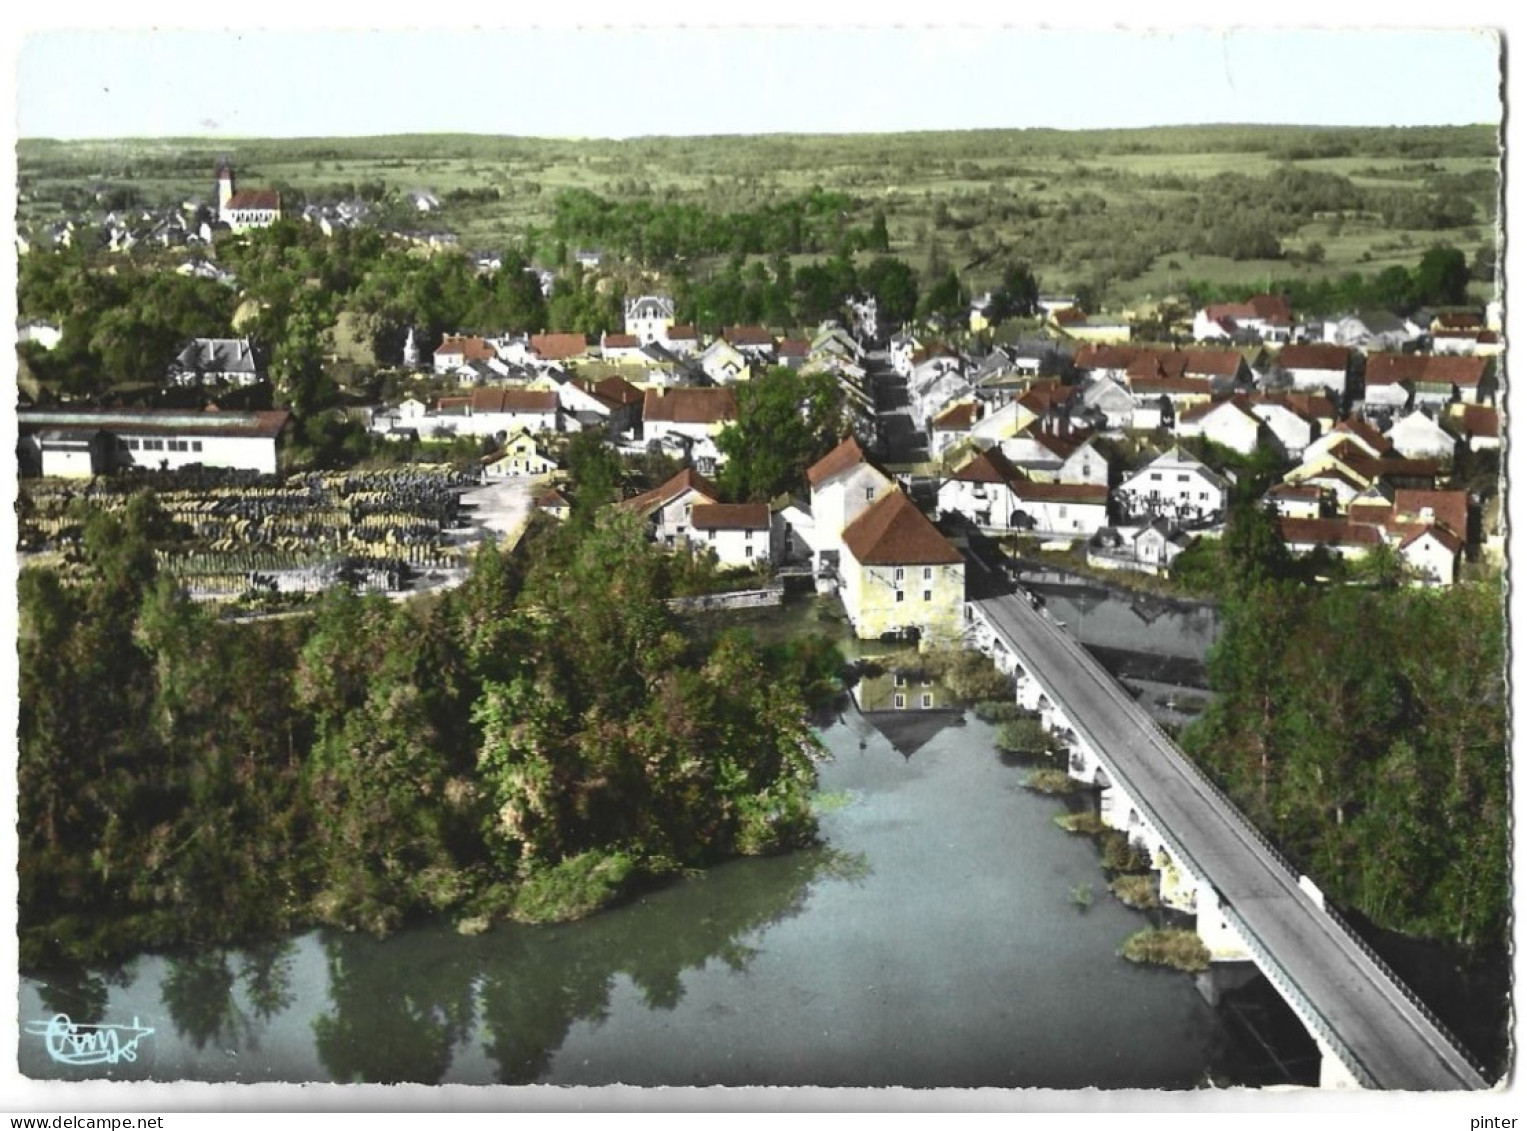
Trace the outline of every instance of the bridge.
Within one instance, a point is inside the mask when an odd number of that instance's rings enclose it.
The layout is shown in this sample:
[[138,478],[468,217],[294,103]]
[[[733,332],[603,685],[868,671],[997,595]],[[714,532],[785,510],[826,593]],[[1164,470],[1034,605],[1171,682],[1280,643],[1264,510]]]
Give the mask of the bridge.
[[1301,1020],[1321,1052],[1320,1086],[1416,1090],[1481,1089],[1489,1086],[1482,1072],[1423,1004],[1339,918],[1327,910],[1316,885],[1296,872],[1156,725],[1142,707],[1056,623],[1020,595],[971,600],[966,606],[967,638],[1017,679],[1017,702],[1040,712],[1043,723],[1066,741],[1070,776],[1100,787],[1100,816],[1150,855],[1165,905],[1196,915],[1196,929],[1217,964],[1253,962]]

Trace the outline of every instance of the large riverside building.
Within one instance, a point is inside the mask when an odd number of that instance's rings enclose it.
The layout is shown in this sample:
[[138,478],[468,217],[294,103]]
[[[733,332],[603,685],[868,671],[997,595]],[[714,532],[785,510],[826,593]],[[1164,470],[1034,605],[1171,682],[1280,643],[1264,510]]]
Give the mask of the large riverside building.
[[22,472],[49,476],[86,477],[131,467],[170,470],[195,465],[216,468],[235,468],[273,474],[277,471],[277,442],[291,415],[286,411],[230,412],[167,412],[147,410],[23,410],[18,413],[18,451]]

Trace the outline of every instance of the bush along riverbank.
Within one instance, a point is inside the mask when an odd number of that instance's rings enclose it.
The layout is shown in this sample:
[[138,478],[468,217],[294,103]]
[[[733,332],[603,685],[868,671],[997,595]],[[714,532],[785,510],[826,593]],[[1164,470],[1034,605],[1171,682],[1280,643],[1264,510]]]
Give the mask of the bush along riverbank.
[[561,527],[537,525],[513,557],[484,548],[460,589],[400,604],[334,589],[302,616],[252,623],[224,623],[155,574],[154,544],[165,536],[163,516],[146,494],[117,514],[94,514],[87,520],[74,583],[47,569],[20,575],[19,882],[21,965],[26,970],[190,943],[235,942],[320,924],[384,934],[414,918],[444,916],[473,933],[502,918],[542,922],[584,916],[642,885],[737,855],[781,852],[814,841],[817,744],[807,712],[842,691],[843,658],[828,641],[806,636],[765,648],[743,632],[695,643],[680,632],[666,607],[670,565],[625,515]]

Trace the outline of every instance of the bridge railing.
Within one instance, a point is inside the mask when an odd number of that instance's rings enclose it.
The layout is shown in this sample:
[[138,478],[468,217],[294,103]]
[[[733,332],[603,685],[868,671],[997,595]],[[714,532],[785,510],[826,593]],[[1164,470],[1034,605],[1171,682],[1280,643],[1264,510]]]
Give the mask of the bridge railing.
[[[1101,670],[1104,684],[1113,696],[1143,723],[1145,727],[1191,774],[1198,783],[1219,801],[1227,816],[1255,841],[1296,883],[1303,875],[1205,772],[1196,762],[1181,751],[1177,744],[1146,711],[1124,693],[1117,683],[1075,639],[1061,628],[1041,610],[1039,616],[1052,630],[1065,649],[1072,653],[1085,667]],[[1483,1066],[1439,1018],[1340,913],[1324,905],[1323,912],[1358,948],[1375,967],[1430,1024],[1458,1055],[1484,1079],[1488,1075]],[[1249,938],[1249,927],[1241,932]]]

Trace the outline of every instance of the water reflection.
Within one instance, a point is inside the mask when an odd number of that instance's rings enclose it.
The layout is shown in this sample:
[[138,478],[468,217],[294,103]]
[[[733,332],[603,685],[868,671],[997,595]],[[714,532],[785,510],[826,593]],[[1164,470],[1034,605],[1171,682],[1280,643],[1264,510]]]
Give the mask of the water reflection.
[[251,1032],[250,1020],[238,1007],[234,994],[235,978],[227,952],[218,950],[171,957],[166,960],[167,972],[161,984],[161,1000],[180,1036],[200,1051],[211,1044],[226,1048],[240,1044]]
[[107,1004],[111,987],[123,987],[129,984],[131,977],[131,967],[120,967],[101,971],[89,971],[81,969],[58,970],[50,974],[47,981],[38,983],[38,993],[46,1016],[64,1013],[78,1024],[98,1024],[106,1019]]

